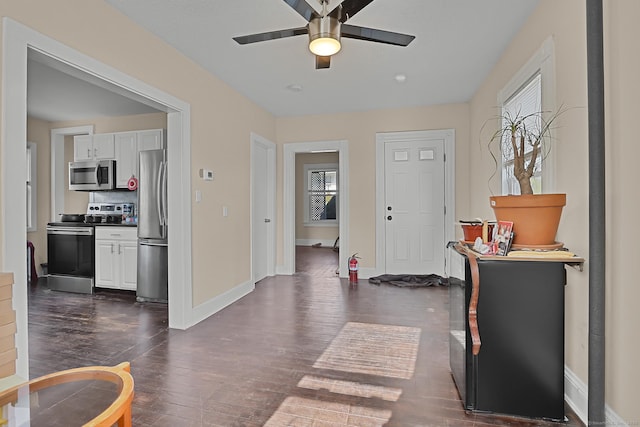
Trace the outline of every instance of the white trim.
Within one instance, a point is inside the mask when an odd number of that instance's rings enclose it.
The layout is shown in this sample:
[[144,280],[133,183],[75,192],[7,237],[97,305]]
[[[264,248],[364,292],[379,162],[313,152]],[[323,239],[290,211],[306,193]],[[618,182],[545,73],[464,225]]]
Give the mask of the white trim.
[[[549,36],[535,53],[498,93],[497,100],[499,108],[517,91],[532,78],[535,74],[540,73],[542,82],[541,91],[541,101],[542,111],[551,113],[556,111],[555,54],[555,46],[553,36]],[[543,160],[542,175],[542,191],[545,193],[553,193],[555,190],[555,159],[554,150],[551,150],[548,156]],[[502,157],[500,163],[500,174],[502,174]],[[500,183],[503,179],[500,175]]]
[[[588,386],[574,373],[565,365],[564,374],[565,401],[572,409],[584,424],[588,425]],[[628,427],[628,423],[607,405],[605,405],[605,412],[606,426]]]
[[[368,277],[386,274],[385,250],[386,246],[385,235],[385,190],[385,143],[392,143],[396,141],[403,141],[409,139],[443,139],[444,143],[445,165],[444,163],[445,207],[444,242],[442,242],[443,259],[446,260],[446,246],[447,242],[455,240],[455,146],[455,129],[446,129],[442,130],[434,130],[376,133],[376,212],[383,213],[376,216],[376,268]],[[444,264],[441,271],[446,271]]]
[[[255,173],[254,156],[254,150],[257,145],[264,147],[267,151],[267,205],[267,209],[268,215],[271,220],[267,233],[267,247],[271,249],[267,251],[267,276],[273,276],[275,273],[275,257],[276,249],[275,228],[277,223],[276,202],[276,145],[272,142],[261,136],[252,132],[250,136],[251,144],[251,182],[253,182],[253,174]],[[251,191],[250,198],[251,202],[250,215],[250,222],[252,228],[253,226],[253,217],[254,213],[253,200],[253,186],[251,186]],[[254,250],[252,237],[251,256],[251,275],[253,283],[256,283],[253,270],[253,262]],[[253,229],[250,234],[253,236]]]
[[341,200],[339,212],[339,233],[340,241],[339,264],[340,277],[347,277],[347,257],[342,255],[352,250],[349,246],[348,220],[349,216],[349,197],[348,190],[349,186],[348,167],[349,162],[348,153],[348,144],[346,140],[333,141],[305,142],[284,144],[283,189],[283,232],[284,265],[276,267],[278,274],[290,275],[295,273],[295,161],[296,153],[308,153],[321,150],[339,151],[339,192]]
[[37,170],[37,143],[33,142],[27,142],[28,150],[30,153],[30,161],[26,168],[28,168],[27,173],[28,181],[31,182],[31,189],[29,193],[29,201],[30,213],[27,209],[27,216],[29,216],[29,220],[27,224],[31,223],[31,226],[27,228],[27,232],[38,232],[38,216],[37,191],[38,187]]
[[50,190],[51,200],[50,220],[53,222],[59,218],[58,214],[62,214],[64,209],[65,194],[66,182],[64,177],[66,168],[65,164],[64,147],[65,136],[70,135],[92,135],[94,132],[94,125],[52,129],[50,133],[51,163],[51,186]]
[[222,294],[215,297],[193,308],[191,316],[191,322],[190,327],[204,320],[212,315],[237,301],[250,293],[255,289],[255,285],[251,282],[247,281],[230,289]]
[[0,147],[2,152],[1,199],[0,233],[2,237],[2,270],[14,272],[14,305],[17,325],[16,342],[18,353],[16,368],[18,375],[28,378],[28,320],[25,251],[14,250],[25,245],[26,237],[26,193],[13,188],[15,176],[22,176],[26,155],[26,133],[27,51],[33,49],[75,68],[125,89],[134,96],[140,96],[165,106],[168,113],[168,156],[170,163],[169,172],[169,216],[173,224],[169,229],[169,327],[183,329],[189,326],[192,312],[191,208],[190,143],[190,108],[189,104],[61,43],[4,16],[3,20],[2,57],[2,114]]

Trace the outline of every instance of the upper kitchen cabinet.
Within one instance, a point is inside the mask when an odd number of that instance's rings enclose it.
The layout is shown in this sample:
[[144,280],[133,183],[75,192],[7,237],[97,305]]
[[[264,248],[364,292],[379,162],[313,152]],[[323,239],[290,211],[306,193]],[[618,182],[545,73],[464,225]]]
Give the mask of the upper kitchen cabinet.
[[138,176],[138,153],[142,151],[164,148],[164,133],[163,129],[155,129],[131,132],[123,132],[115,134],[116,185],[117,188],[128,188],[128,181],[133,176]]
[[74,137],[74,161],[115,159],[114,134],[95,134],[93,135],[79,135]]
[[144,151],[149,150],[160,149],[165,148],[164,143],[164,133],[162,129],[155,129],[153,130],[149,130],[141,131],[137,132],[138,136],[138,151]]
[[137,176],[137,132],[124,132],[122,133],[116,133],[114,137],[116,166],[116,188],[128,188],[128,180],[133,176]]

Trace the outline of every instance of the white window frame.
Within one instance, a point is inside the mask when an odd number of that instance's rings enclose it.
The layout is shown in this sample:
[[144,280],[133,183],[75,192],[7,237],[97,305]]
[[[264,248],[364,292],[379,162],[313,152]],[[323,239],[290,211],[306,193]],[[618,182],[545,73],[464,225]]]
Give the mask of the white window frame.
[[[555,99],[555,52],[553,38],[549,37],[527,62],[498,93],[498,104],[500,108],[517,93],[522,89],[537,75],[541,75],[541,110],[550,114],[556,110]],[[541,191],[545,193],[553,193],[555,188],[555,161],[554,150],[550,150],[548,154],[542,160],[541,183]],[[507,166],[504,158],[500,155],[500,177],[503,195],[508,193],[508,186],[506,182],[504,171]]]
[[[326,227],[330,226],[333,227],[339,225],[339,208],[340,202],[339,185],[340,180],[339,171],[339,165],[336,163],[328,163],[326,164],[304,164],[304,225],[308,227]],[[321,171],[336,171],[336,219],[314,220],[313,222],[310,218],[309,203],[309,177],[312,172],[318,172]]]

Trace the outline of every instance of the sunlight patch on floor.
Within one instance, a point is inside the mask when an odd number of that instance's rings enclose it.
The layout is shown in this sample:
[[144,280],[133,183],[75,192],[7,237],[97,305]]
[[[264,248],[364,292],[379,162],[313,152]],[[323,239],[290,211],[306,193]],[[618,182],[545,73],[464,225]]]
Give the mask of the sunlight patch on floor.
[[377,398],[389,401],[397,401],[402,393],[402,389],[360,383],[349,381],[339,380],[307,375],[305,375],[298,384],[298,387],[315,390],[325,389],[332,393],[369,398]]
[[409,379],[413,376],[418,350],[421,329],[413,327],[348,322],[315,363],[313,368],[327,369],[405,379]]
[[391,411],[338,403],[320,401],[298,397],[287,397],[277,410],[264,426],[269,427],[310,426],[324,426],[371,427],[384,426],[391,418]]

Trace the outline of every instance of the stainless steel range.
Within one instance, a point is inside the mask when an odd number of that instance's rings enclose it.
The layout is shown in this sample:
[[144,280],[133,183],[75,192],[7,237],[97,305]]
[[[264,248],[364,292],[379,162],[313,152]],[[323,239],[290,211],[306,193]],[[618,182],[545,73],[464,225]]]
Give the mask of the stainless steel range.
[[[83,293],[92,293],[94,282],[95,240],[94,235],[94,226],[80,221],[84,219],[84,215],[75,215],[67,217],[63,215],[62,219],[70,220],[47,224],[48,270],[47,284],[49,288],[54,290]],[[75,221],[70,221],[72,216]]]
[[48,271],[48,277],[47,281],[49,288],[53,290],[92,294],[94,289],[95,248],[95,232],[94,225],[99,224],[118,224],[122,223],[124,213],[126,218],[127,212],[133,211],[133,204],[89,203],[86,214],[62,214],[59,222],[47,223]]

